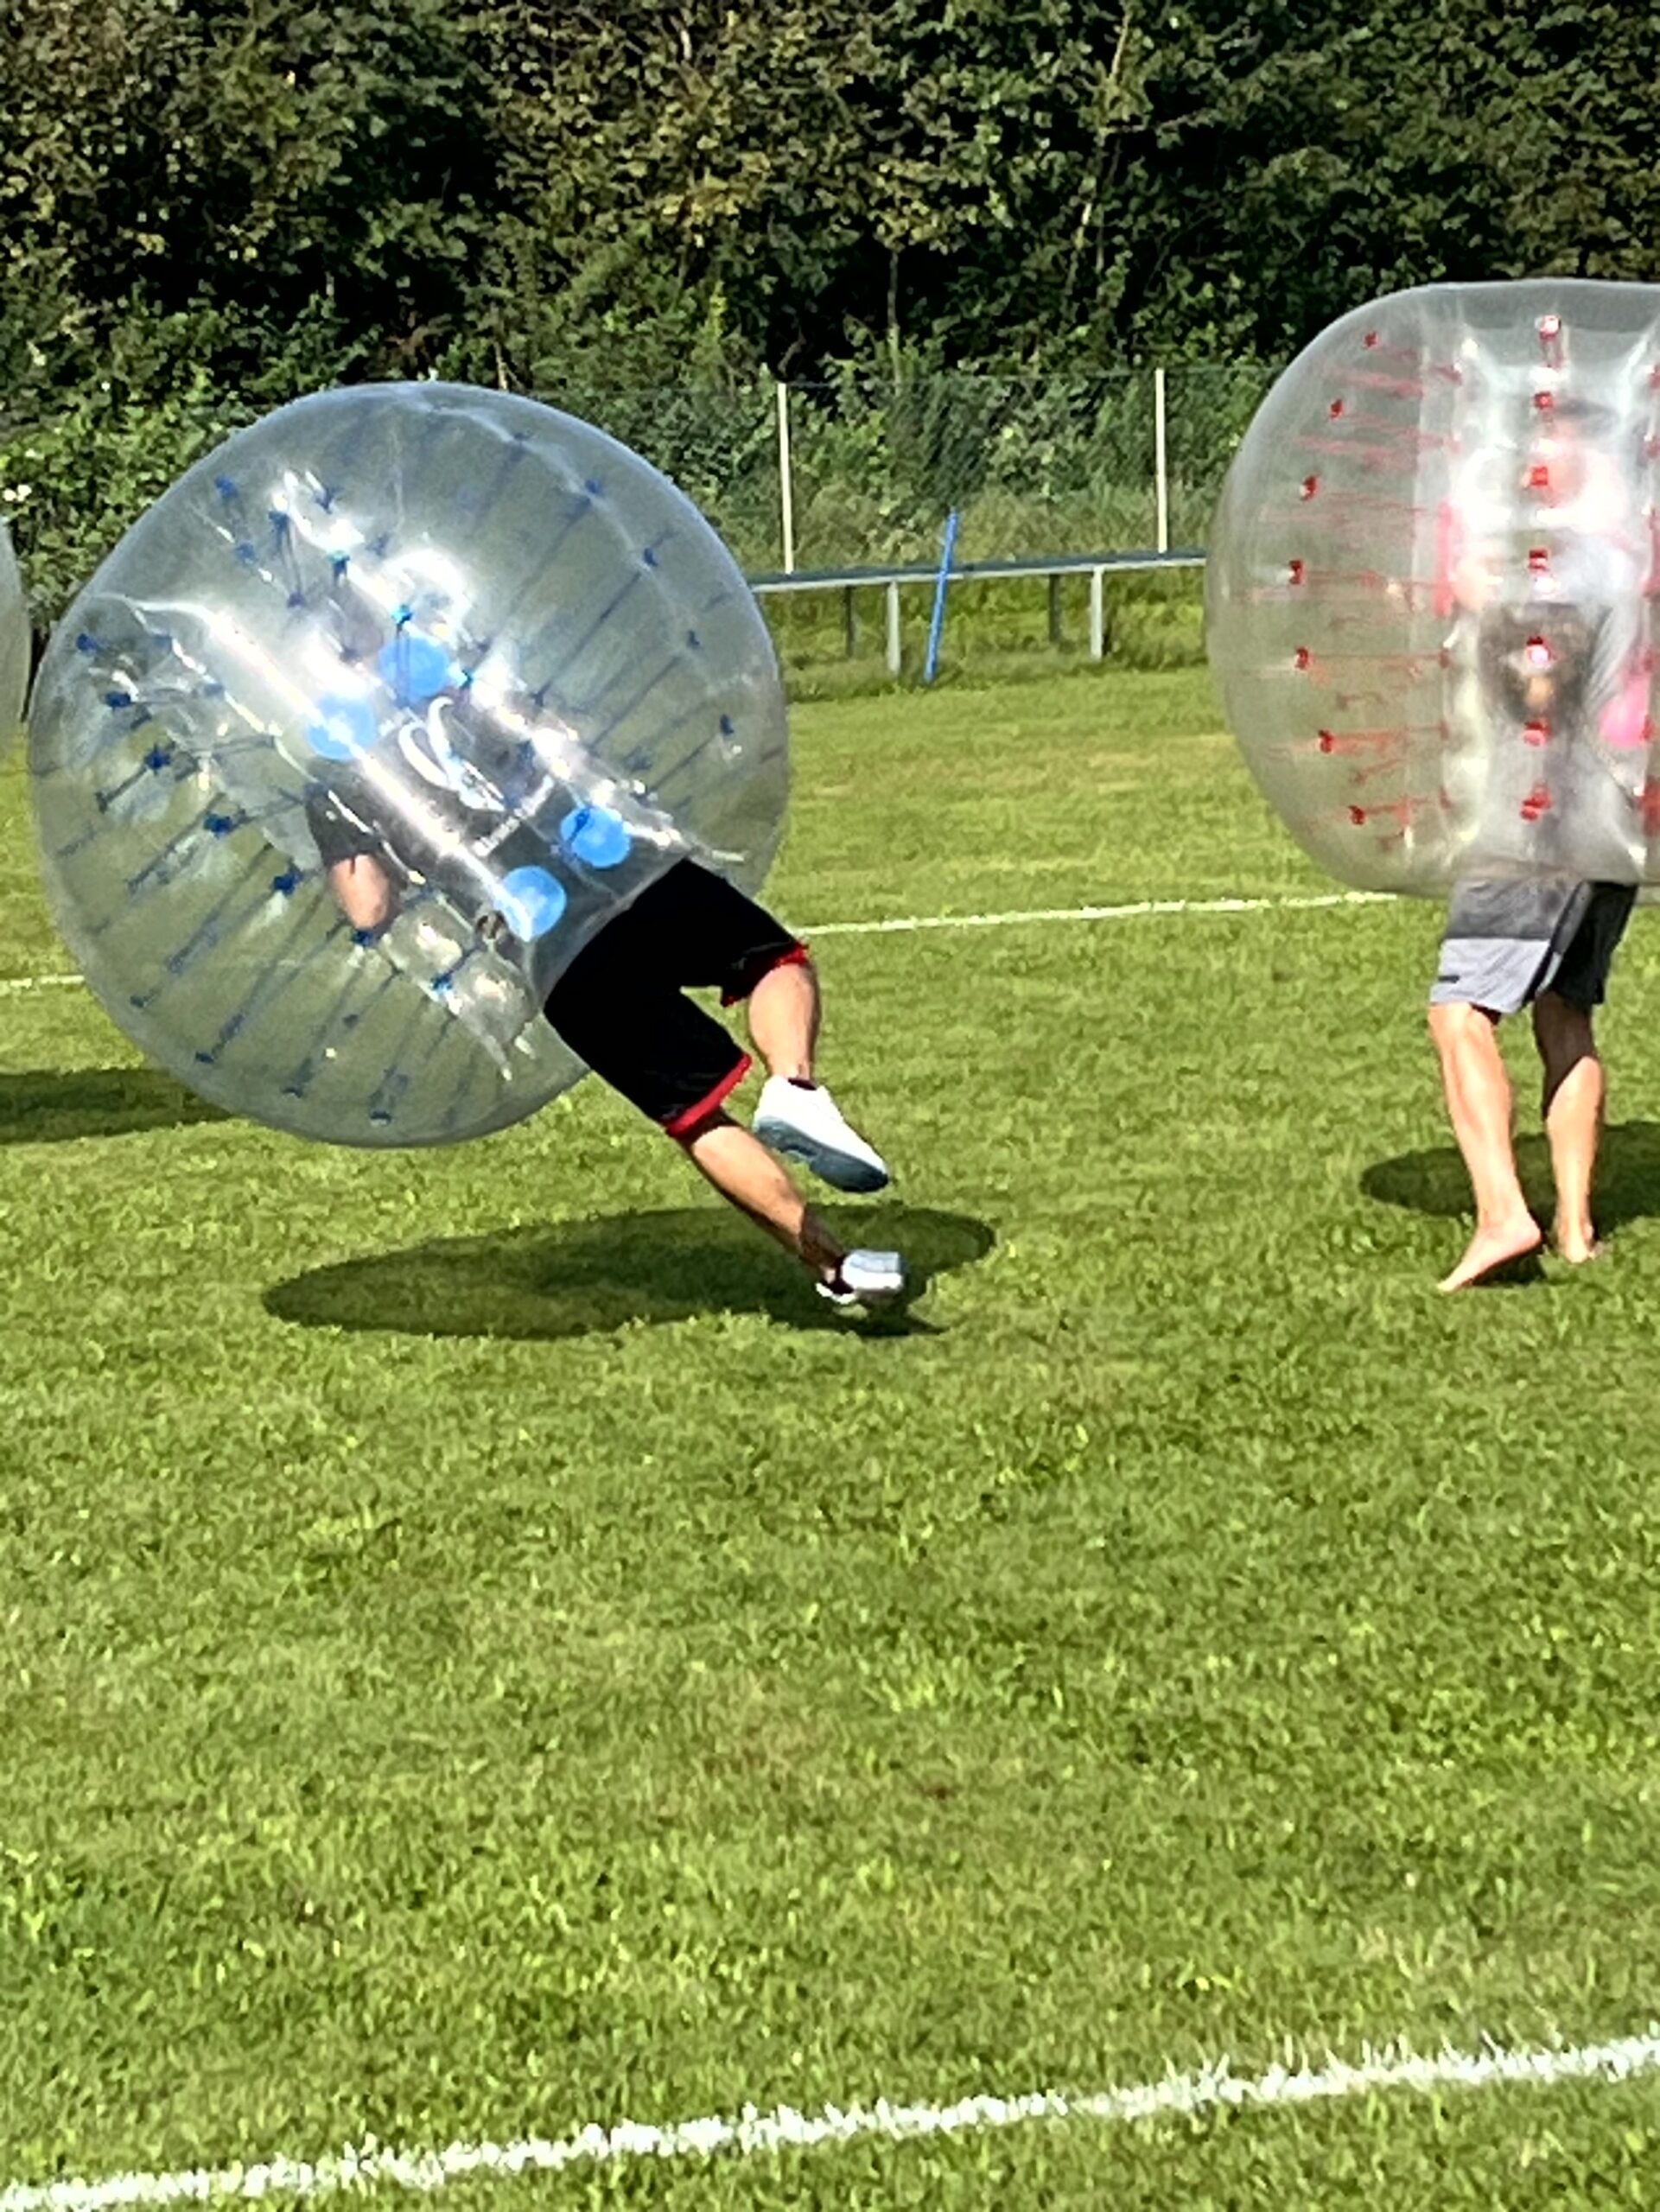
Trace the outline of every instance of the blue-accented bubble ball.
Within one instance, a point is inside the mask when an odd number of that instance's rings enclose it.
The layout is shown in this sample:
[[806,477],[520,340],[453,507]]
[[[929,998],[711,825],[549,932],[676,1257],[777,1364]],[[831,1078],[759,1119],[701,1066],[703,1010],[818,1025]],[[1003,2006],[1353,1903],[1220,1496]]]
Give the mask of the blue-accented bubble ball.
[[6,527],[0,522],[0,753],[9,748],[22,723],[28,688],[31,642],[29,611],[22,578]]
[[1551,877],[1660,884],[1660,786],[1649,770],[1657,720],[1655,594],[1660,588],[1660,287],[1552,279],[1419,288],[1356,309],[1315,340],[1275,385],[1235,458],[1212,532],[1207,566],[1208,646],[1231,723],[1260,785],[1310,854],[1335,875],[1360,887],[1440,896],[1460,878]]
[[218,1105],[299,1135],[361,1146],[443,1143],[504,1127],[536,1109],[582,1072],[540,1014],[548,989],[594,934],[663,871],[690,854],[754,892],[780,837],[788,786],[785,715],[776,660],[754,595],[712,527],[660,473],[590,425],[516,395],[429,383],[369,386],[312,396],[269,415],[195,466],[143,515],[93,577],[50,641],[29,715],[32,787],[47,881],[60,929],[105,1008],[146,1053]]

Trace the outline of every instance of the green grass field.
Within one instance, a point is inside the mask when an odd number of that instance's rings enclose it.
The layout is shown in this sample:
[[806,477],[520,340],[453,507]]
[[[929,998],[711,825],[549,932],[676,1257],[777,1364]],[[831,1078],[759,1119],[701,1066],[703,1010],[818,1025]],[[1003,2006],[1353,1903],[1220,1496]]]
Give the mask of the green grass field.
[[[597,1084],[509,1134],[455,1152],[370,1156],[310,1147],[210,1115],[135,1059],[80,988],[7,988],[0,1175],[12,1290],[1,1359],[0,2184],[176,2170],[378,2139],[425,2147],[773,2107],[1106,2088],[1229,2056],[1238,2069],[1380,2044],[1595,2043],[1660,2013],[1660,1396],[1653,1381],[1660,1280],[1660,935],[1639,916],[1615,982],[1605,1266],[1439,1300],[1464,1205],[1421,1022],[1438,917],[1383,904],[821,938],[829,1078],[900,1170],[892,1203],[834,1209],[864,1240],[902,1244],[927,1281],[906,1326],[846,1325]],[[798,714],[798,799],[775,900],[797,925],[1325,889],[1263,812],[1193,671],[855,701]],[[1218,2207],[1632,2204],[1660,2198],[1660,2086],[1653,2080],[1376,2097],[1125,2125],[1049,2121],[942,2140],[616,2164],[454,2185],[455,2206]],[[3,964],[17,978],[62,971],[35,890],[16,765],[4,777]]]

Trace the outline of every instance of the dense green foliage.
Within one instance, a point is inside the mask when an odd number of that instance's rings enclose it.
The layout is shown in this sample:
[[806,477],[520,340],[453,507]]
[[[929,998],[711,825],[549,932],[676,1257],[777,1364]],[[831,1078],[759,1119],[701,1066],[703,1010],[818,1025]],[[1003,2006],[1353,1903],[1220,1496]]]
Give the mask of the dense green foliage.
[[353,0],[339,6],[250,0],[0,0],[0,345],[9,422],[0,468],[44,601],[218,429],[279,398],[340,378],[440,372],[545,392],[629,430],[661,410],[617,398],[622,388],[693,385],[716,402],[765,372],[833,379],[940,365],[1087,372],[1148,359],[1278,359],[1355,300],[1410,281],[1556,270],[1650,277],[1660,193],[1649,153],[1660,120],[1653,5],[1556,0],[1524,11],[1472,0]]
[[[361,1156],[218,1119],[143,1067],[80,989],[10,989],[0,1097],[0,1220],[21,1264],[0,1355],[5,1823],[0,1836],[0,2184],[386,2141],[419,2145],[772,2105],[1097,2088],[1227,2055],[1250,2071],[1292,2050],[1597,2038],[1646,2027],[1660,1971],[1653,1321],[1660,1281],[1660,1041],[1645,1005],[1660,946],[1640,915],[1614,980],[1604,1266],[1441,1300],[1466,1198],[1421,1023],[1438,918],[1407,902],[851,936],[832,922],[1324,888],[1254,794],[1199,674],[1179,671],[802,709],[797,804],[777,896],[814,938],[827,984],[826,1072],[897,1164],[897,1192],[837,1215],[932,1278],[907,1330],[846,1325],[644,1124],[595,1084],[501,1137],[434,1154]],[[462,2185],[431,2201],[471,2212],[586,2205],[1004,2212],[1652,2204],[1660,2101],[1653,2081],[1094,2126]],[[61,970],[33,882],[16,767],[0,779],[0,942],[12,972]],[[1525,1170],[1542,1166],[1527,1084]]]

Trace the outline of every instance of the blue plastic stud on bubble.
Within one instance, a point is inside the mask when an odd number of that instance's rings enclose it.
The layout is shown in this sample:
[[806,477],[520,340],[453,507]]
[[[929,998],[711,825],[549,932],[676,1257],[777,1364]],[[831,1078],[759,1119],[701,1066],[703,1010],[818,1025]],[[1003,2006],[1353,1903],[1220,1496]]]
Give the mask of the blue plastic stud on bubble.
[[432,699],[459,684],[462,672],[446,647],[437,639],[411,626],[401,628],[396,639],[383,648],[378,658],[378,670],[399,705],[423,709]]
[[498,898],[498,910],[515,936],[528,942],[545,937],[559,924],[568,906],[568,895],[563,885],[549,870],[531,864],[512,868],[501,880]]
[[325,760],[343,763],[371,752],[378,734],[378,721],[372,705],[365,697],[325,694],[315,701],[312,717],[304,727],[305,742],[312,752]]
[[[778,667],[758,607],[715,531],[665,477],[594,428],[513,394],[417,382],[328,392],[277,410],[188,472],[135,525],[77,601],[43,662],[29,731],[34,799],[55,914],[94,991],[143,1052],[220,1106],[304,1135],[373,1146],[448,1142],[519,1121],[581,1076],[541,1009],[570,958],[682,856],[703,855],[747,892],[760,889],[783,826],[788,754]],[[724,716],[754,739],[738,762],[705,741]],[[154,804],[99,807],[138,777]],[[115,691],[144,709],[150,728],[103,703]],[[643,563],[640,549],[673,545],[674,560]]]
[[573,858],[589,868],[605,870],[619,867],[628,858],[633,842],[627,826],[620,815],[603,806],[586,805],[569,811],[559,823],[560,844]]

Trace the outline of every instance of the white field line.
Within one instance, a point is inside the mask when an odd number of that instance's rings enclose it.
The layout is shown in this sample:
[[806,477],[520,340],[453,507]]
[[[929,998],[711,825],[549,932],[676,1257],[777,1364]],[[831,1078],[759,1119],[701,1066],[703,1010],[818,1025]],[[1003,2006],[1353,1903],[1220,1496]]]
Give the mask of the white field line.
[[31,975],[0,979],[0,994],[9,995],[29,992],[35,989],[80,986],[85,980],[77,973],[60,974]]
[[804,2113],[785,2107],[658,2125],[595,2123],[566,2138],[453,2143],[444,2149],[395,2149],[372,2141],[312,2160],[282,2155],[228,2166],[11,2185],[0,2190],[0,2212],[105,2212],[105,2209],[245,2201],[276,2195],[293,2201],[383,2186],[426,2193],[473,2177],[512,2178],[633,2161],[731,2153],[741,2158],[875,2138],[898,2142],[952,2136],[1041,2121],[1124,2124],[1215,2109],[1295,2107],[1384,2094],[1627,2081],[1660,2070],[1660,2026],[1644,2033],[1585,2046],[1499,2047],[1422,2056],[1403,2048],[1297,2070],[1276,2065],[1256,2075],[1237,2075],[1224,2063],[1154,2082],[1083,2094],[1042,2092],[1005,2097],[980,2094],[948,2105],[878,2103]]
[[[1390,903],[1394,894],[1352,891],[1333,893],[1185,899],[1146,900],[1125,904],[955,915],[910,916],[874,920],[830,922],[803,929],[805,937],[879,935],[954,929],[1002,927],[1066,922],[1090,923],[1182,915],[1230,915],[1276,910],[1294,911]],[[0,977],[0,995],[80,985],[85,979],[75,972]]]
[[803,927],[799,933],[807,938],[836,935],[876,935],[935,930],[998,927],[1069,922],[1093,923],[1175,916],[1231,915],[1272,911],[1297,911],[1395,903],[1395,893],[1350,891],[1327,893],[1141,900],[1126,904],[982,913],[902,917],[886,919],[830,923]]

